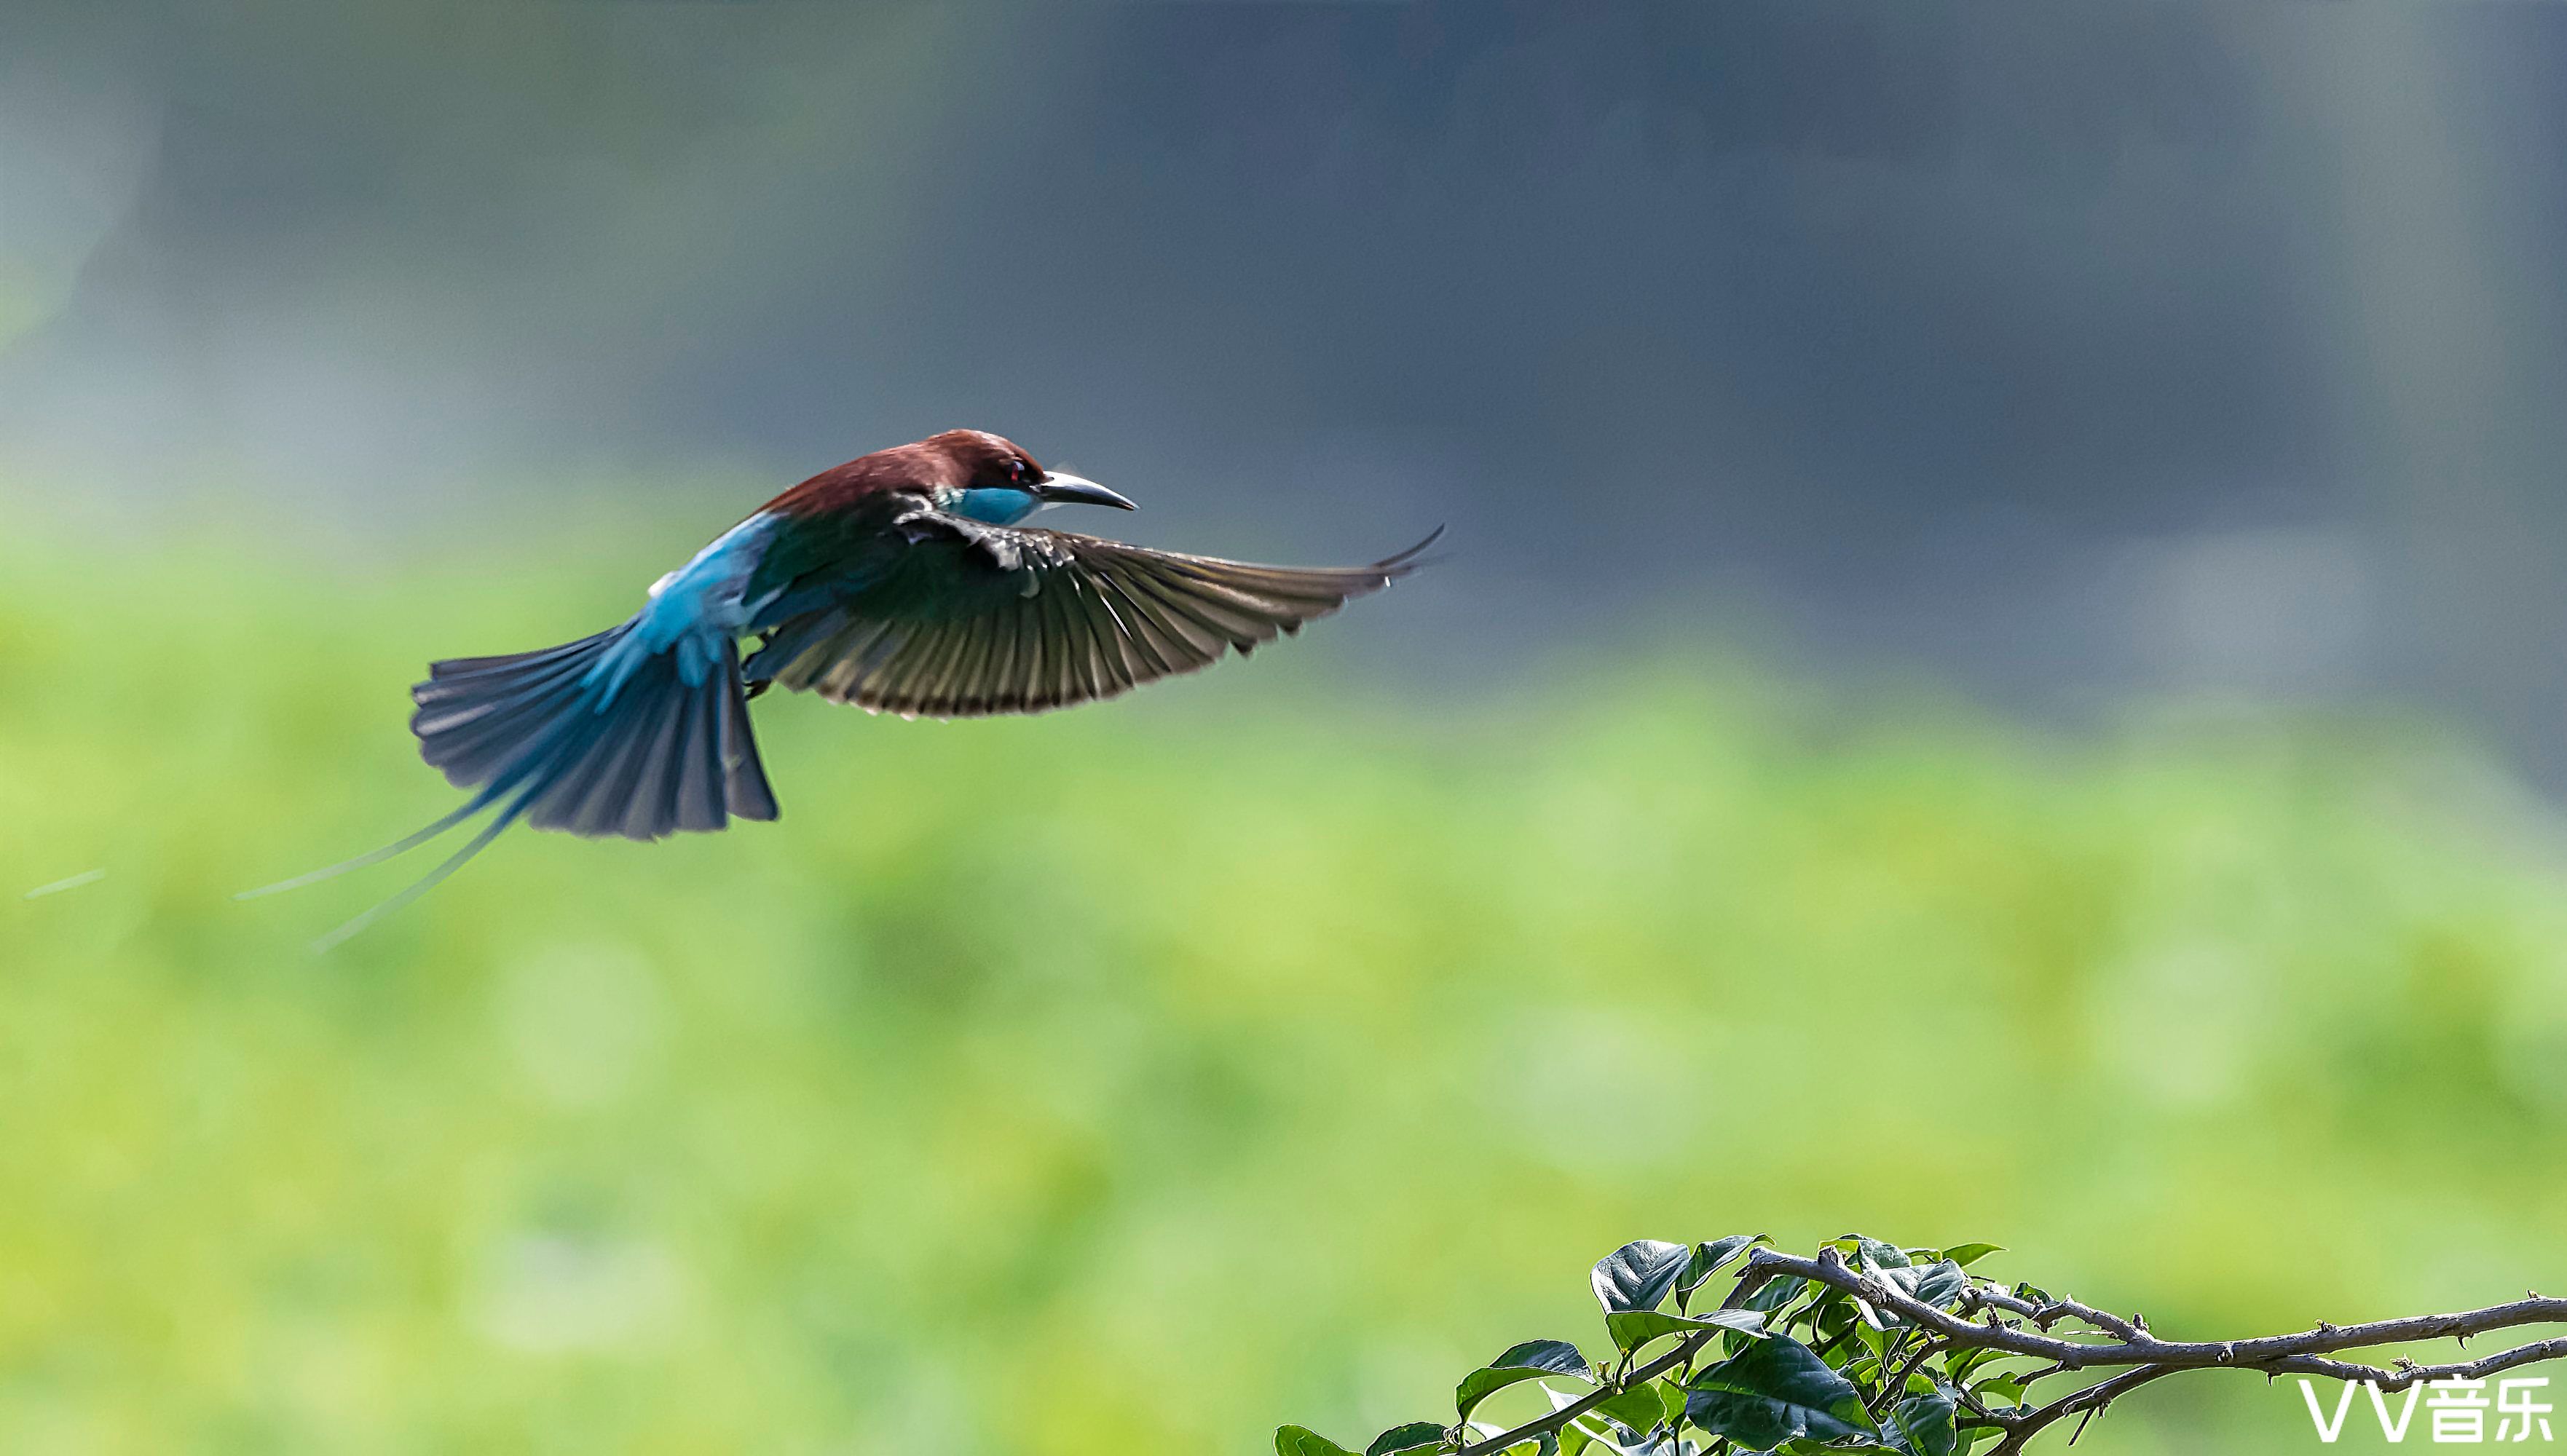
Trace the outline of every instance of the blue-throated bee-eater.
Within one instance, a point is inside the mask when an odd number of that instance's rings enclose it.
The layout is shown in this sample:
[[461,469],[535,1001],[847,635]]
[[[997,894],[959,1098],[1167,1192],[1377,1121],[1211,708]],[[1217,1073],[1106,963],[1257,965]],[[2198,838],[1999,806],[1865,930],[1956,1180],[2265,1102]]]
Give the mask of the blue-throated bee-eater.
[[778,815],[748,721],[747,700],[775,685],[906,717],[951,718],[1037,712],[1113,696],[1142,683],[1206,667],[1234,648],[1243,654],[1410,572],[1433,539],[1366,567],[1298,570],[1170,553],[1018,524],[1047,505],[1083,504],[1135,509],[1122,495],[1074,475],[1046,470],[1014,443],[986,431],[954,430],[851,460],[789,488],[653,586],[644,607],[622,624],[574,642],[530,652],[439,661],[413,691],[422,756],[472,797],[454,812],[383,849],[249,894],[285,889],[392,857],[494,808],[494,818],[437,869],[324,940],[332,945],[452,873],[512,824],[645,841]]

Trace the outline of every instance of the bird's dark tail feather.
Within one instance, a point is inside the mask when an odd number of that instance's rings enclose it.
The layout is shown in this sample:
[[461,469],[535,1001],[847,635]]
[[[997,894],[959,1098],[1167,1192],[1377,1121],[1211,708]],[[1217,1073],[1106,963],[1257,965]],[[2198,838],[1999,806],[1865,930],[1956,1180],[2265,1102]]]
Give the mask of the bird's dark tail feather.
[[424,758],[457,787],[477,790],[462,807],[410,836],[351,860],[244,893],[242,899],[289,889],[382,861],[425,844],[496,805],[498,813],[459,851],[415,883],[323,938],[315,948],[326,950],[416,898],[462,866],[516,821],[586,836],[654,840],[678,831],[720,831],[731,817],[770,821],[778,813],[750,732],[735,646],[725,639],[703,681],[686,682],[675,651],[601,669],[634,626],[628,624],[581,640],[530,653],[440,661],[415,689],[414,729]]

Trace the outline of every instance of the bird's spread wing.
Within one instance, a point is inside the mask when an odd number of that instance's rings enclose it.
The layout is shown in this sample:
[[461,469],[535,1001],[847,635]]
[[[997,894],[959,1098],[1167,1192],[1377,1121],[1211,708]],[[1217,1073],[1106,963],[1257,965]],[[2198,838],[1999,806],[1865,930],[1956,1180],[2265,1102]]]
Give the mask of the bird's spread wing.
[[994,527],[934,512],[920,512],[901,523],[908,541],[894,563],[858,590],[780,622],[745,668],[747,678],[901,715],[948,718],[1035,712],[1113,696],[1145,682],[1206,667],[1234,648],[1243,654],[1408,573],[1434,538],[1368,567],[1322,569],[1282,568],[1156,551],[1091,537],[1038,529]]

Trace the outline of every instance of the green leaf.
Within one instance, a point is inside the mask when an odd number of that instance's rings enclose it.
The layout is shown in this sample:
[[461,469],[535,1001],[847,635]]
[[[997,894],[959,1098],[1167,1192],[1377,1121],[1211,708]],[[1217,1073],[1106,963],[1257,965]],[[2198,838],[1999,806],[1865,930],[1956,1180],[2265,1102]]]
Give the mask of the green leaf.
[[1856,1388],[1806,1345],[1786,1335],[1772,1335],[1697,1374],[1687,1385],[1686,1419],[1713,1435],[1726,1436],[1743,1448],[1766,1452],[1793,1440],[1831,1441],[1876,1433]]
[[1467,1375],[1457,1387],[1456,1398],[1460,1418],[1467,1420],[1474,1409],[1490,1394],[1507,1386],[1549,1374],[1592,1379],[1586,1360],[1573,1344],[1557,1340],[1535,1340],[1512,1346],[1484,1367]]
[[2014,1372],[2006,1372],[1982,1381],[1972,1389],[1985,1403],[1989,1397],[1999,1397],[2008,1405],[2022,1404],[2024,1394],[2019,1375]]
[[1815,1343],[1826,1344],[1843,1335],[1858,1319],[1855,1309],[1856,1301],[1839,1291],[1831,1289],[1817,1300],[1809,1309],[1810,1325]]
[[1955,1302],[1970,1287],[1970,1278],[1959,1262],[1946,1260],[1917,1271],[1910,1294],[1920,1303],[1941,1309]]
[[1654,1310],[1616,1312],[1607,1316],[1608,1332],[1619,1349],[1627,1353],[1660,1336],[1681,1332],[1718,1329],[1752,1333],[1760,1332],[1765,1319],[1759,1311],[1741,1310],[1709,1310],[1701,1317],[1684,1317]]
[[1680,1439],[1671,1425],[1648,1431],[1634,1431],[1615,1421],[1589,1451],[1611,1451],[1617,1456],[1695,1456],[1697,1449],[1694,1443]]
[[1954,1351],[1946,1355],[1944,1361],[1946,1372],[1953,1381],[1959,1382],[1970,1372],[1987,1362],[2004,1357],[2004,1352],[1986,1348]]
[[1591,1287],[1607,1313],[1654,1308],[1668,1296],[1690,1259],[1688,1247],[1646,1239],[1626,1244],[1594,1265],[1591,1275]]
[[1742,1308],[1764,1312],[1771,1312],[1781,1309],[1796,1300],[1810,1288],[1808,1279],[1797,1277],[1780,1277],[1768,1281],[1742,1302]]
[[1592,1409],[1636,1432],[1645,1432],[1668,1419],[1668,1410],[1659,1381],[1618,1391]]
[[1752,1236],[1730,1236],[1712,1242],[1696,1244],[1676,1285],[1675,1296],[1679,1310],[1683,1309],[1690,1296],[1717,1271],[1756,1244],[1770,1242],[1768,1235],[1760,1234]]
[[[1874,1265],[1870,1274],[1920,1305],[1933,1305],[1937,1311],[1956,1300],[1969,1286],[1969,1272],[1950,1261],[1928,1266],[1909,1266],[1905,1269],[1884,1269]],[[1863,1317],[1875,1325],[1904,1323],[1897,1314],[1884,1310],[1874,1316],[1870,1305],[1863,1305]]]
[[1954,1422],[1955,1402],[1947,1390],[1937,1390],[1903,1399],[1890,1409],[1885,1428],[1895,1445],[1913,1456],[1954,1456],[1959,1437]]
[[1651,1456],[1660,1449],[1658,1443],[1652,1441],[1644,1431],[1636,1430],[1621,1422],[1608,1420],[1602,1433],[1589,1438],[1593,1443],[1587,1450],[1603,1449],[1621,1456]]
[[1942,1258],[1965,1268],[1988,1254],[2005,1252],[2005,1247],[1979,1241],[1942,1250]]
[[1854,1247],[1846,1251],[1859,1258],[1867,1258],[1875,1265],[1883,1269],[1908,1267],[1911,1262],[1908,1256],[1896,1247],[1865,1236],[1851,1234],[1836,1242],[1841,1246],[1850,1241]]
[[1356,1456],[1354,1453],[1307,1429],[1296,1425],[1284,1425],[1277,1431],[1275,1444],[1278,1456]]
[[1445,1428],[1431,1422],[1413,1422],[1384,1431],[1366,1449],[1362,1456],[1390,1456],[1402,1452],[1438,1450],[1444,1445]]
[[[1947,1261],[1926,1267],[1886,1268],[1876,1267],[1871,1271],[1884,1283],[1919,1302],[1939,1309],[1953,1302],[1969,1287],[1970,1278],[1959,1265]],[[1882,1322],[1901,1323],[1895,1314],[1883,1311],[1875,1317],[1867,1303],[1864,1307],[1865,1316],[1876,1325]]]

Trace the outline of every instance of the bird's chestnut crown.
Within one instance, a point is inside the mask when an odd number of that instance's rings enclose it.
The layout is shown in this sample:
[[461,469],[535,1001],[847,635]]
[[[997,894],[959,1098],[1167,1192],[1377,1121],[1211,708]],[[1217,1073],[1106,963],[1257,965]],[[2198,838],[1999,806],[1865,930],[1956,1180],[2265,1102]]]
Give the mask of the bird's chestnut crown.
[[986,431],[956,428],[933,437],[925,443],[954,464],[954,485],[961,490],[1011,489],[1028,490],[1045,478],[1046,472],[1025,450],[1005,438]]

